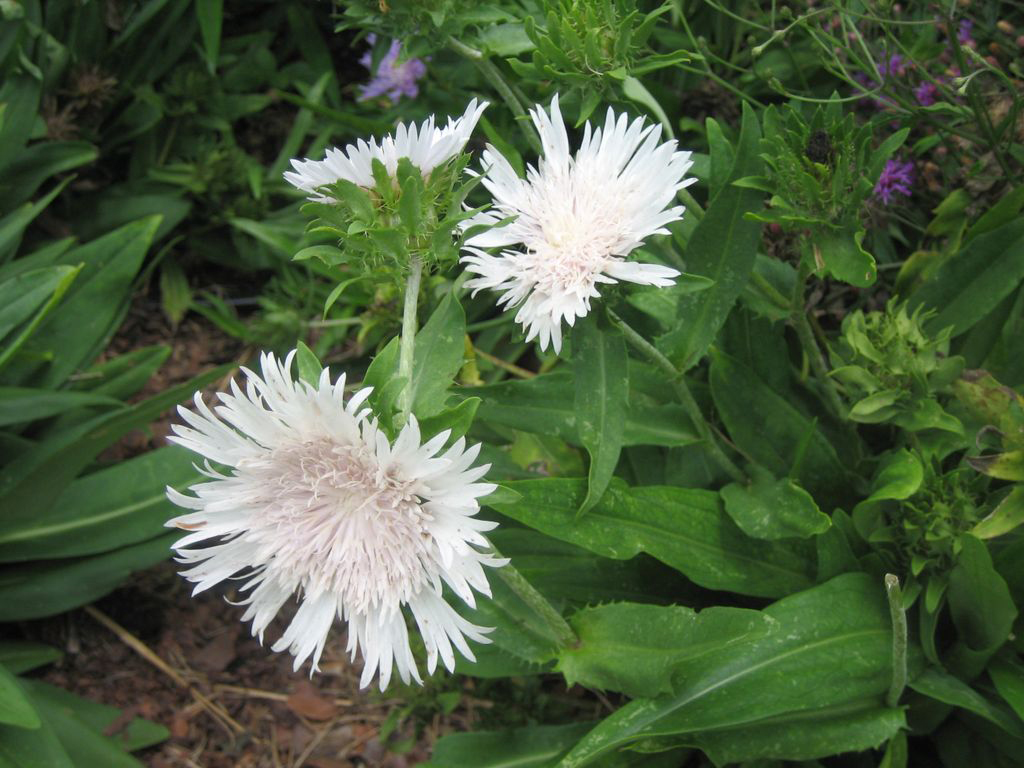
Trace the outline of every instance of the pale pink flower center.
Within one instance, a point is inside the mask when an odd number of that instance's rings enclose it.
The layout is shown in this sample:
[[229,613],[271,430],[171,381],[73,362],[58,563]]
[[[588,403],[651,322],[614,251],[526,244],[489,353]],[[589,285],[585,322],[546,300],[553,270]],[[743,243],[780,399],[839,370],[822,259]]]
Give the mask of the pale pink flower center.
[[347,610],[356,613],[396,606],[395,594],[405,603],[427,582],[432,570],[430,552],[435,545],[427,526],[433,517],[423,509],[415,483],[381,469],[374,454],[364,445],[339,445],[327,438],[277,447],[262,458],[243,461],[238,471],[249,476],[257,490],[251,502],[253,513],[249,528],[242,539],[259,546],[258,562],[273,561],[275,570],[312,595],[333,591]]

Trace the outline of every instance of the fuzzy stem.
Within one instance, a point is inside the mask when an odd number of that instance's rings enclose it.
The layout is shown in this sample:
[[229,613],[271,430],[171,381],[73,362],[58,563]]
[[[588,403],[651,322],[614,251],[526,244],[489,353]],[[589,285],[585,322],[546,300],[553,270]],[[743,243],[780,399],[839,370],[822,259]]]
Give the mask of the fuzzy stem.
[[539,138],[533,129],[526,111],[522,103],[516,96],[512,87],[505,79],[500,70],[480,51],[464,43],[453,36],[449,36],[447,41],[450,48],[467,59],[473,62],[484,76],[495,89],[515,116],[524,126],[524,135],[533,150],[538,154],[542,154],[542,148]]
[[648,360],[665,373],[711,456],[720,467],[736,482],[746,482],[746,476],[725,453],[719,445],[711,428],[705,419],[682,374],[668,358],[611,310],[607,314],[623,333],[627,342],[645,356]]
[[893,574],[886,574],[884,580],[890,611],[893,634],[893,661],[892,678],[886,702],[889,707],[896,707],[905,687],[907,680],[907,622],[902,600],[902,593],[898,577]]
[[[565,619],[551,604],[545,597],[541,594],[509,563],[496,569],[497,574],[508,587],[528,606],[542,619],[558,642],[560,648],[571,648],[578,644],[579,638]],[[495,555],[501,557],[500,553],[491,545]]]
[[414,254],[409,261],[409,271],[405,290],[398,376],[406,381],[400,397],[401,425],[407,423],[411,412],[412,404],[410,394],[412,389],[411,382],[413,369],[415,338],[417,330],[417,308],[423,264],[420,256]]
[[816,340],[808,319],[804,303],[804,294],[808,271],[802,264],[799,272],[794,295],[791,316],[791,321],[797,333],[798,338],[815,377],[819,380],[830,408],[837,417],[842,418],[846,410],[831,377],[823,354]]

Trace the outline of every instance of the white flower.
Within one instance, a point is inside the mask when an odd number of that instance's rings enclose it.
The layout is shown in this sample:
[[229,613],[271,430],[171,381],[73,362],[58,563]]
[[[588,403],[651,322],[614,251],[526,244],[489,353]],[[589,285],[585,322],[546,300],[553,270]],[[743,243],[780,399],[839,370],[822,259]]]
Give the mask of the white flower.
[[245,392],[232,380],[231,394],[219,393],[221,404],[211,409],[197,392],[194,411],[178,408],[188,426],[175,425],[173,441],[231,469],[224,475],[207,466],[203,473],[211,480],[191,486],[192,497],[167,488],[169,500],[191,511],[167,523],[190,532],[174,545],[196,594],[232,577],[243,579],[245,616],[258,638],[291,595],[301,596],[300,607],[273,651],[290,650],[296,670],[311,655],[314,672],[336,616],[348,623],[348,651],[365,659],[361,685],[368,686],[378,669],[381,691],[389,684],[393,662],[402,680],[422,682],[410,646],[403,606],[409,607],[426,647],[428,672],[433,673],[439,656],[450,672],[455,666],[453,646],[472,661],[474,657],[465,639],[488,643],[484,629],[462,618],[443,597],[443,585],[472,607],[475,603],[473,590],[490,595],[484,567],[506,563],[489,555],[484,533],[497,524],[475,518],[479,500],[496,486],[478,481],[490,466],[471,467],[480,445],[467,448],[463,438],[441,453],[450,433],[443,432],[421,446],[419,426],[412,417],[392,445],[362,405],[371,390],[363,389],[344,403],[345,376],[332,385],[326,369],[316,386],[294,381],[290,373],[294,352],[281,362],[268,353],[261,357],[262,377],[245,368]]
[[[679,271],[660,265],[624,260],[648,235],[668,233],[664,225],[682,217],[684,206],[671,206],[678,190],[696,180],[683,177],[692,164],[690,152],[676,151],[676,141],[660,142],[660,125],[646,125],[642,117],[631,122],[609,109],[603,130],[586,123],[581,147],[573,158],[556,96],[551,103],[550,117],[539,105],[531,114],[541,138],[544,152],[537,169],[528,167],[526,179],[520,178],[506,159],[489,144],[483,155],[483,183],[495,198],[492,211],[478,214],[462,225],[464,229],[514,216],[512,224],[492,229],[467,240],[466,270],[480,275],[465,284],[476,292],[486,288],[504,292],[497,303],[520,308],[515,319],[528,329],[527,341],[538,337],[543,350],[550,340],[556,352],[561,348],[561,320],[571,325],[589,311],[591,299],[599,296],[597,284],[624,281],[659,286],[671,285]],[[480,248],[520,246],[494,256]]]
[[433,114],[419,126],[399,124],[393,135],[388,135],[379,141],[372,137],[368,141],[361,139],[342,150],[337,148],[328,149],[324,160],[291,160],[294,171],[285,172],[284,177],[289,183],[308,193],[311,201],[331,203],[334,199],[317,191],[322,187],[344,179],[364,188],[373,188],[372,162],[375,158],[383,163],[391,177],[395,177],[399,159],[405,157],[426,176],[435,168],[442,165],[462,151],[487,104],[473,99],[462,116],[456,119],[450,118],[444,128],[436,128]]

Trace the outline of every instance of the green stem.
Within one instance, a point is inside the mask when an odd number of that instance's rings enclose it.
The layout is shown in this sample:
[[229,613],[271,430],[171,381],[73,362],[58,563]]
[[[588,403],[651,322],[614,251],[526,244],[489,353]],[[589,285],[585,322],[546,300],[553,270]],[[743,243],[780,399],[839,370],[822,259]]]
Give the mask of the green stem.
[[686,207],[687,212],[699,221],[704,217],[705,213],[704,209],[690,193],[685,187],[677,192],[677,196],[683,203]]
[[[561,648],[570,648],[576,646],[580,640],[566,620],[551,604],[545,597],[541,594],[509,563],[496,569],[498,575],[502,580],[549,628]],[[501,557],[500,552],[492,546],[492,550],[496,556]]]
[[820,382],[829,406],[835,415],[842,419],[845,409],[828,369],[824,356],[814,336],[804,305],[804,292],[808,271],[802,262],[799,272],[792,306],[791,319],[801,345],[815,376]]
[[501,326],[512,322],[512,315],[508,313],[504,313],[496,317],[468,324],[466,329],[467,333],[475,333],[492,328]]
[[627,342],[642,354],[668,377],[680,401],[694,425],[700,438],[705,442],[708,451],[717,464],[736,482],[746,482],[746,476],[725,453],[720,446],[710,426],[705,419],[682,374],[656,347],[645,339],[614,312],[609,310],[609,317],[623,333]]
[[779,291],[762,275],[755,271],[751,273],[751,280],[764,296],[768,300],[781,309],[788,310],[791,306],[789,300]]
[[410,394],[412,389],[411,383],[413,368],[415,337],[417,330],[417,308],[423,264],[419,256],[413,255],[410,260],[407,281],[405,290],[398,376],[406,381],[400,397],[401,425],[407,423],[412,407]]
[[902,591],[897,577],[892,574],[885,574],[884,581],[889,604],[893,635],[892,678],[886,701],[888,706],[895,708],[898,704],[907,682],[907,621],[902,599]]
[[467,45],[453,36],[449,36],[447,41],[449,46],[456,52],[474,63],[487,80],[495,89],[516,117],[524,126],[524,135],[531,147],[538,155],[542,153],[542,146],[539,138],[534,129],[527,113],[522,103],[516,96],[512,87],[505,79],[500,70],[480,51]]

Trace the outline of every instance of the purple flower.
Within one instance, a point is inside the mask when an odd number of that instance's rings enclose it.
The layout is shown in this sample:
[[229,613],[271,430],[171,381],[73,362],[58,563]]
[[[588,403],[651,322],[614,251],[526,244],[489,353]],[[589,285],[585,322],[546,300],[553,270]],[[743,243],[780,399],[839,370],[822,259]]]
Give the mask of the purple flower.
[[880,76],[884,77],[892,75],[902,76],[906,71],[906,65],[904,59],[901,54],[896,53],[891,55],[887,61],[881,62],[878,66],[878,71]]
[[873,195],[885,205],[891,204],[893,195],[897,193],[910,198],[912,192],[911,188],[914,178],[914,167],[912,162],[902,162],[896,159],[889,159],[886,164],[873,190]]
[[925,106],[933,105],[937,100],[938,90],[934,83],[926,81],[919,84],[914,90],[915,97],[920,105]]
[[974,23],[971,19],[964,19],[960,21],[958,28],[957,37],[958,42],[962,45],[967,45],[972,41],[971,34],[973,29]]
[[[418,94],[417,81],[426,74],[426,64],[422,59],[414,58],[399,62],[401,43],[397,40],[393,40],[388,51],[378,64],[376,72],[372,72],[372,56],[369,50],[360,58],[360,63],[369,69],[373,75],[369,83],[359,88],[359,100],[364,101],[384,95],[395,105],[403,95],[414,99]],[[370,34],[366,38],[372,45],[376,40],[376,35]]]

